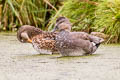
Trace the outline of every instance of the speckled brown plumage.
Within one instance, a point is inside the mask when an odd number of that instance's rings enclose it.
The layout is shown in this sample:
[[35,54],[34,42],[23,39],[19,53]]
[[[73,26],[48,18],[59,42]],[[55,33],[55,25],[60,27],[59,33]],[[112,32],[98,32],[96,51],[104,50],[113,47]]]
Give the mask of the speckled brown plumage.
[[55,44],[56,40],[55,42],[56,33],[54,32],[47,32],[40,30],[42,29],[36,28],[33,26],[27,25],[23,25],[25,26],[20,27],[17,33],[17,37],[19,41],[23,43],[27,43],[28,42],[32,44],[34,49],[36,50],[41,54],[51,54],[55,52],[56,54],[57,50],[55,46]]
[[45,33],[35,36],[32,38],[32,43],[34,47],[37,46],[38,48],[38,50],[43,49],[48,50],[54,53],[57,52],[57,49],[55,45],[56,41],[55,42],[56,33],[49,32],[45,32]]

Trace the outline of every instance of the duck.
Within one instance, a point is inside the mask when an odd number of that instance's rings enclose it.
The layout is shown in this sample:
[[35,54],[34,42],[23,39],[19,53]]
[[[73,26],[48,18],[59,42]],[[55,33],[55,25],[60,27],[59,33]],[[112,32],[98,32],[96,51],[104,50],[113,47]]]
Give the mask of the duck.
[[17,38],[20,42],[25,43],[31,43],[32,44],[34,49],[38,52],[40,53],[38,54],[50,54],[57,53],[57,48],[56,50],[55,43],[57,41],[54,40],[56,35],[56,33],[54,32],[48,32],[44,31],[39,28],[37,28],[33,26],[28,25],[24,25],[20,27],[17,32]]
[[69,20],[65,17],[59,17],[56,21],[56,23],[54,29],[53,28],[52,32],[58,31],[58,34],[57,34],[55,39],[56,43],[55,42],[56,47],[61,55],[64,56],[81,56],[91,54],[95,52],[100,45],[100,44],[105,40],[101,38],[96,36],[91,35],[85,32],[71,32],[71,28],[72,26]]

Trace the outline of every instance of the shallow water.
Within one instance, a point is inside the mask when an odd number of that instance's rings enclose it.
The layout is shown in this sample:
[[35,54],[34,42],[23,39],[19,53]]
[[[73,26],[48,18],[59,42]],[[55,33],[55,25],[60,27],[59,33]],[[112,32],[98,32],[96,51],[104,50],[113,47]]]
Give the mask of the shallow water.
[[92,55],[88,56],[74,57],[60,57],[60,55],[59,54],[53,55],[40,55],[33,49],[31,44],[27,44],[27,43],[24,44],[17,41],[15,33],[0,33],[0,80],[119,80],[120,78],[120,45],[101,45],[97,51]]

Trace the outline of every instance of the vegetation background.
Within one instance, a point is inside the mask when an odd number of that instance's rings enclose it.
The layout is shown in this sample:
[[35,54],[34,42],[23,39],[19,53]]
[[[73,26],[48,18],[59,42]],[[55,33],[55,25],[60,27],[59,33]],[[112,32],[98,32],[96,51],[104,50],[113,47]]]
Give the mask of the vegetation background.
[[73,31],[84,31],[89,33],[92,32],[102,32],[109,36],[107,43],[120,43],[120,0],[0,0],[0,31],[15,31],[21,26],[26,24],[28,25],[32,25],[40,28],[44,30],[51,30],[54,26],[55,21],[57,17],[62,16],[69,18],[69,19],[72,23],[73,27],[72,28]]

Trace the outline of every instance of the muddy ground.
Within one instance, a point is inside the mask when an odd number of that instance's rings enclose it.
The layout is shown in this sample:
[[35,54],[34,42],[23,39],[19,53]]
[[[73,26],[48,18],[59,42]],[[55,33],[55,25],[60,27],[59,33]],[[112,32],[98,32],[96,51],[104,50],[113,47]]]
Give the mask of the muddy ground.
[[41,55],[33,49],[31,44],[24,44],[19,42],[16,38],[16,34],[14,33],[0,33],[0,80],[120,80],[120,45],[101,45],[97,51],[92,55],[91,56],[73,57],[65,57],[61,58],[59,57],[60,55],[59,54],[53,55]]

